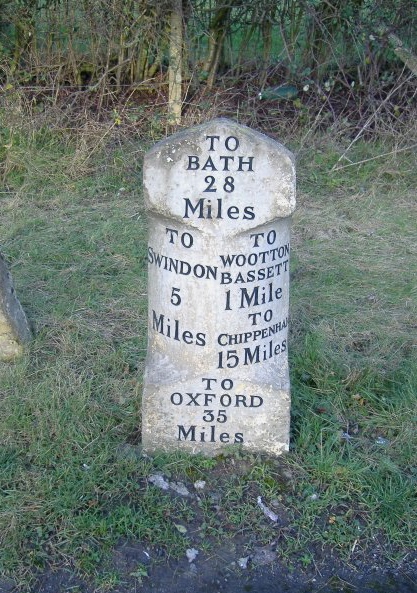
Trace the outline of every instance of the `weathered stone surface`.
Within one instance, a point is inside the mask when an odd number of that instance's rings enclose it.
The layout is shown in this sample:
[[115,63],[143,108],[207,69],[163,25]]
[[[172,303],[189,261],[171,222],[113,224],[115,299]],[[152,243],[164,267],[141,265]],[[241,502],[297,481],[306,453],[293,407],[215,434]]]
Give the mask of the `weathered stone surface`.
[[26,316],[17,298],[10,273],[2,255],[0,253],[0,360],[8,361],[13,359],[21,354],[23,344],[31,338],[31,333]]
[[149,304],[148,353],[144,380],[142,433],[144,450],[148,452],[179,449],[213,455],[230,445],[239,445],[249,450],[278,454],[288,449],[290,401],[287,349],[290,228],[290,216],[295,208],[295,170],[292,155],[281,145],[264,135],[225,119],[217,119],[174,135],[155,145],[144,160],[144,190],[150,225],[148,254],[149,274]]

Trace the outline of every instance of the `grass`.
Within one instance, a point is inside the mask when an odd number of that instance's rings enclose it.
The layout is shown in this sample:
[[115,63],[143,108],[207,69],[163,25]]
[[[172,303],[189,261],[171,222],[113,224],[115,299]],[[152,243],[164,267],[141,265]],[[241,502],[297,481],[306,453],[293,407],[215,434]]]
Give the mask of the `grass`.
[[[293,227],[291,371],[292,375],[292,447],[289,455],[276,460],[254,455],[226,454],[214,460],[176,454],[144,458],[139,451],[141,383],[146,346],[146,222],[140,186],[141,145],[109,135],[106,151],[93,155],[88,147],[80,176],[73,164],[80,143],[53,139],[42,130],[41,135],[14,139],[15,148],[29,142],[30,160],[3,154],[7,166],[3,171],[5,190],[0,196],[2,216],[0,223],[1,248],[8,259],[20,300],[33,324],[36,337],[21,360],[0,366],[0,561],[1,571],[28,583],[38,568],[63,563],[95,577],[100,587],[111,587],[119,579],[115,572],[98,570],[119,538],[138,539],[172,557],[183,556],[187,548],[194,546],[209,550],[225,538],[244,538],[246,547],[278,540],[280,555],[305,567],[315,562],[318,551],[329,546],[349,561],[379,545],[387,558],[399,558],[416,547],[415,520],[416,451],[415,422],[417,375],[415,332],[417,264],[415,238],[416,203],[412,192],[416,156],[406,152],[330,173],[343,149],[325,138],[310,138],[311,145],[299,151],[299,198]],[[163,494],[147,480],[155,471],[184,482],[192,491],[195,480],[206,480],[207,486],[196,501]],[[354,160],[365,160],[385,150],[377,144],[356,143],[348,155]],[[282,518],[279,530],[267,520],[257,504],[258,495]]]

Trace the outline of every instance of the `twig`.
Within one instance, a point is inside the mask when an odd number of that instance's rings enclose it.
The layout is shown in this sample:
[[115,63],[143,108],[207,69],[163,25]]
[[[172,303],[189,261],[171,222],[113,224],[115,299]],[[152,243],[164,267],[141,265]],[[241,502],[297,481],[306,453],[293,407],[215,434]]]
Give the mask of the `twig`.
[[349,162],[349,164],[344,165],[336,167],[337,163],[331,170],[333,172],[339,171],[349,167],[355,166],[387,156],[398,153],[417,148],[417,144],[413,144],[413,145],[406,147],[393,150],[389,152],[385,153],[356,162]]
[[414,76],[410,75],[409,77],[404,80],[398,85],[389,92],[386,97],[379,105],[376,109],[368,118],[364,124],[355,137],[335,164],[332,168],[331,172],[338,170],[336,167],[340,161],[344,158],[346,154],[362,135],[364,131],[365,131],[381,109],[387,103],[391,97],[396,92]]

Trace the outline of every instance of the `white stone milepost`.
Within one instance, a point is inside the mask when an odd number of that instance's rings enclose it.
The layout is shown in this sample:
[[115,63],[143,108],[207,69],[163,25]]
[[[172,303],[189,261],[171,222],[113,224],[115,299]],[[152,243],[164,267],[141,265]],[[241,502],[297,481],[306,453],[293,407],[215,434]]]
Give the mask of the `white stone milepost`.
[[290,216],[295,208],[295,169],[292,154],[278,143],[264,135],[226,119],[217,119],[173,135],[155,145],[146,155],[144,166],[144,187],[150,227],[148,248],[149,296],[148,350],[144,379],[142,434],[144,451],[150,452],[179,449],[213,456],[229,445],[239,445],[248,450],[279,454],[289,449],[290,391],[288,365],[288,339]]

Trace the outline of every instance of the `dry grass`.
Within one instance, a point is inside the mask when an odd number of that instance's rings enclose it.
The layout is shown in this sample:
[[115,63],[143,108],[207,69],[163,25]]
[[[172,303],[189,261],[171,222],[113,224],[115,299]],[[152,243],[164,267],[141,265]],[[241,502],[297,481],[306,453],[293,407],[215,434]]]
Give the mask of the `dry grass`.
[[[361,556],[380,539],[393,554],[404,555],[413,547],[415,436],[413,418],[417,389],[416,328],[415,153],[398,149],[411,140],[412,125],[407,140],[382,138],[371,143],[316,134],[316,128],[298,128],[289,141],[298,158],[299,187],[298,208],[294,217],[291,296],[292,318],[291,361],[293,391],[292,454],[279,464],[260,458],[212,460],[185,457],[121,458],[116,452],[137,443],[140,432],[140,392],[146,344],[146,221],[140,189],[141,158],[147,147],[169,130],[157,111],[148,117],[146,130],[130,119],[135,109],[141,123],[146,114],[136,106],[124,110],[121,123],[116,125],[112,111],[104,121],[90,120],[81,112],[75,130],[37,128],[38,119],[13,119],[7,133],[13,140],[3,168],[1,247],[8,258],[21,302],[35,326],[36,337],[25,357],[14,365],[2,366],[0,380],[0,412],[2,502],[0,514],[3,568],[24,576],[49,563],[69,562],[91,574],[118,537],[136,538],[178,555],[195,542],[180,535],[174,524],[193,524],[189,509],[152,489],[145,480],[152,472],[163,471],[181,480],[208,479],[220,493],[220,513],[214,513],[210,503],[191,510],[207,528],[207,543],[226,537],[223,525],[231,525],[229,537],[251,532],[250,544],[275,540],[278,532],[260,521],[255,501],[258,495],[279,499],[292,523],[279,534],[279,553],[297,561],[312,542],[354,559],[353,546]],[[256,104],[248,97],[245,110],[232,112],[233,105],[219,93],[208,116],[230,114],[245,122],[278,135],[296,129],[272,115],[248,110]],[[348,147],[346,156],[359,167],[334,167]],[[288,484],[277,477],[283,466],[292,468]],[[199,123],[204,114],[190,112],[184,122]],[[387,445],[375,444],[379,436]],[[333,527],[328,518],[337,516]]]

